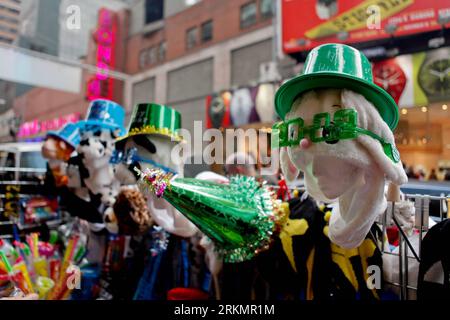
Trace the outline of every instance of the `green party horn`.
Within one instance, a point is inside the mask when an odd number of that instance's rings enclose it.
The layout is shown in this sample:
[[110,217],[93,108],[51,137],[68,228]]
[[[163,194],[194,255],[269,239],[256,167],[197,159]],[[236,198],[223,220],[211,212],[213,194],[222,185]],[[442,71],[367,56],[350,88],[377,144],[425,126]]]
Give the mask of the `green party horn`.
[[225,262],[241,262],[252,258],[263,250],[268,249],[273,235],[278,229],[278,222],[284,213],[279,201],[275,199],[273,192],[266,187],[262,186],[252,177],[240,176],[232,177],[228,185],[190,178],[176,178],[171,174],[166,173],[158,169],[147,169],[144,173],[135,167],[135,169],[141,177],[138,184],[142,192],[153,194],[166,200],[194,224],[207,236],[213,241],[217,250],[222,256]]

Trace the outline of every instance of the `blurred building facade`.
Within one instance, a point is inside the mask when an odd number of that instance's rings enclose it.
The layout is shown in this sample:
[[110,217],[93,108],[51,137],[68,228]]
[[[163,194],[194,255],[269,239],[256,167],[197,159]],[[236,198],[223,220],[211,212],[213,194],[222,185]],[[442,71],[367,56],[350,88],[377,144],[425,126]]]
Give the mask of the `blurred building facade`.
[[[122,61],[125,50],[124,44],[127,36],[128,14],[126,1],[114,0],[108,1],[96,0],[90,1],[78,0],[49,0],[25,0],[22,22],[22,30],[19,42],[20,47],[50,55],[63,63],[80,63],[95,66],[97,62],[95,32],[98,22],[98,13],[101,8],[107,8],[119,13],[117,17],[119,27],[117,31],[117,44],[115,51],[119,61]],[[83,117],[89,104],[86,98],[86,85],[93,74],[85,70],[82,76],[82,81],[79,85],[79,93],[66,92],[42,87],[32,87],[21,84],[15,85],[15,98],[13,106],[15,116],[20,118],[22,126],[42,127],[40,130],[31,130],[25,135],[19,130],[17,139],[33,140],[42,138],[46,131],[60,128],[67,119],[74,121]],[[112,99],[120,102],[122,100],[123,88],[121,82],[116,82],[115,87],[115,93]],[[69,29],[68,22],[72,14],[79,14],[78,19],[79,25]],[[115,63],[115,70],[123,70],[122,63]],[[48,5],[51,13],[48,20],[45,13]],[[46,38],[50,41],[40,41]],[[77,12],[70,9],[77,8]]]
[[59,25],[60,27],[59,7],[62,0],[21,0],[20,31],[19,41],[18,45],[23,48],[56,56],[58,55],[59,47]]
[[5,43],[9,44],[13,43],[16,39],[18,35],[19,31],[21,6],[21,0],[0,0],[0,43]]
[[241,86],[255,84],[259,82],[261,65],[275,60],[274,40],[275,30],[273,22],[275,8],[273,1],[261,0],[250,1],[246,0],[222,1],[218,0],[200,1],[168,1],[148,0],[138,2],[130,9],[132,14],[128,44],[127,72],[133,76],[125,93],[126,98],[125,105],[129,108],[138,103],[153,101],[159,103],[169,104],[181,112],[186,129],[192,130],[194,120],[205,121],[205,96]]
[[[10,45],[17,41],[19,35],[20,27],[21,0],[0,0],[0,44],[6,44]],[[15,116],[11,109],[12,107],[15,95],[15,88],[14,84],[0,79],[0,142],[10,138],[10,126],[14,126]]]
[[[89,39],[92,31],[96,27],[98,20],[98,13],[101,8],[107,8],[114,11],[120,11],[127,8],[127,1],[123,0],[110,0],[106,1],[102,0],[62,0],[59,9],[60,24],[59,33],[59,56],[62,58],[72,60],[79,60],[85,58],[88,52]],[[70,22],[68,23],[66,19],[69,16],[77,13],[78,9],[80,14],[79,19],[80,24],[79,27],[73,27]]]
[[[261,66],[274,60],[274,36],[275,32],[273,23],[274,11],[273,2],[266,0],[238,0],[230,1],[210,0],[206,1],[186,0],[139,0],[135,1],[111,1],[106,7],[117,13],[119,24],[115,45],[115,61],[113,69],[130,75],[126,85],[121,81],[114,80],[114,100],[124,105],[129,116],[135,104],[150,101],[163,104],[168,104],[181,111],[186,129],[191,129],[195,120],[205,120],[205,99],[208,95],[240,86],[256,84],[259,80]],[[36,88],[16,99],[14,109],[24,122],[50,119],[75,112],[83,115],[89,102],[87,98],[87,84],[92,77],[92,73],[84,72],[83,83],[80,84],[80,93],[76,95],[43,88]],[[62,0],[59,10],[59,52],[64,59],[79,60],[85,50],[83,62],[90,65],[96,65],[97,55],[97,44],[94,38],[96,22],[89,31],[67,30],[61,21],[63,17],[67,17],[67,7],[75,3],[80,5],[82,17],[88,4]],[[81,21],[83,27],[91,26],[94,15],[88,13]],[[89,10],[98,9],[106,1],[95,1],[92,5],[89,1]],[[83,43],[75,48],[74,44]],[[34,20],[30,14],[29,19]]]

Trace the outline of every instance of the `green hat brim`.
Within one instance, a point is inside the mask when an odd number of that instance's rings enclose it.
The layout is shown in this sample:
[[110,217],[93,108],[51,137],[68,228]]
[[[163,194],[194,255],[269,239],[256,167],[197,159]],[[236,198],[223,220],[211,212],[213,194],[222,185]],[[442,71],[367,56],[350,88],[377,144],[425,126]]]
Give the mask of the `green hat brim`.
[[377,85],[356,77],[346,74],[331,72],[321,72],[317,73],[301,75],[286,82],[280,87],[275,96],[275,107],[279,116],[284,120],[286,115],[291,109],[293,102],[301,95],[311,90],[331,88],[340,89],[349,89],[362,95],[376,107],[380,114],[383,120],[387,123],[391,130],[394,130],[397,126],[399,119],[398,107],[393,98],[387,92]]

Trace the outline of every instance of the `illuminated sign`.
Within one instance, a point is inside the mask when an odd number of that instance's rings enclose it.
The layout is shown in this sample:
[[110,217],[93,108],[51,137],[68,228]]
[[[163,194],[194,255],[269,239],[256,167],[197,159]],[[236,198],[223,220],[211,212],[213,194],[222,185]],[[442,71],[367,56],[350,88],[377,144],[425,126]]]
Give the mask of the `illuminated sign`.
[[97,46],[96,65],[99,70],[97,74],[90,78],[87,84],[86,95],[87,99],[91,101],[97,99],[105,99],[112,100],[113,96],[113,79],[108,76],[108,71],[113,69],[115,65],[115,46],[117,30],[117,17],[114,12],[104,8],[99,11],[98,24],[98,28],[94,35]]
[[68,123],[74,123],[80,120],[80,115],[77,113],[73,113],[64,116],[49,120],[45,120],[41,121],[37,120],[26,122],[21,125],[17,137],[21,138],[33,136],[45,133],[49,131],[55,131],[60,129]]

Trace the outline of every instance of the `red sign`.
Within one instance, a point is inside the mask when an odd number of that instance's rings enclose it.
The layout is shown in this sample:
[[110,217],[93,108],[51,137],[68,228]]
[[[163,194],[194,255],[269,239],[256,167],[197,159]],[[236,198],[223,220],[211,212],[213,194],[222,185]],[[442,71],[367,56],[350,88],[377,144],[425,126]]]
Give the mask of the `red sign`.
[[207,121],[206,126],[208,129],[213,128],[226,128],[230,126],[230,108],[231,92],[225,92],[215,95],[211,95],[206,97],[206,107],[207,115],[206,119]]
[[80,120],[80,116],[78,113],[73,113],[61,117],[49,120],[45,120],[41,121],[35,120],[28,122],[23,123],[19,128],[18,137],[21,138],[33,136],[45,133],[49,131],[55,131],[60,129],[68,123],[74,123]]
[[441,23],[447,22],[446,26],[449,27],[450,7],[450,1],[446,0],[282,0],[282,45],[284,52],[289,53],[309,50],[321,44],[328,43],[358,43],[388,38],[392,35],[396,37],[442,29]]
[[104,8],[99,11],[98,24],[98,28],[94,35],[95,40],[97,44],[97,67],[100,71],[87,82],[87,99],[91,101],[97,99],[105,99],[112,100],[113,96],[113,80],[108,75],[108,71],[114,69],[115,63],[115,48],[117,29],[118,27],[117,16],[114,12]]
[[383,61],[377,62],[373,64],[373,71],[374,81],[377,85],[381,87],[391,95],[394,99],[397,104],[399,104],[400,98],[404,90],[406,85],[407,79],[406,75],[401,66],[397,63],[395,59],[389,59]]

